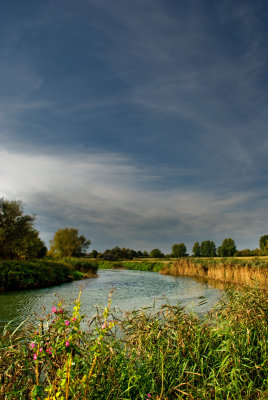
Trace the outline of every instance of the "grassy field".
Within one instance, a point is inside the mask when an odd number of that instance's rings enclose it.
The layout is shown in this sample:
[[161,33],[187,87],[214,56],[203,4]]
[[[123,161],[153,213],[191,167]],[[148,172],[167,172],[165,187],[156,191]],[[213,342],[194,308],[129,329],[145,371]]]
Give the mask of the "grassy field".
[[130,313],[122,320],[114,317],[110,299],[107,307],[92,320],[87,331],[81,332],[80,322],[84,318],[79,314],[80,300],[76,301],[72,314],[68,314],[61,303],[54,307],[49,315],[40,319],[32,326],[16,334],[6,331],[0,340],[0,394],[2,399],[64,399],[133,400],[212,399],[223,400],[268,399],[268,296],[266,292],[254,288],[240,291],[229,290],[213,312],[201,319],[192,314],[186,314],[182,306],[165,306],[159,311],[140,310]]

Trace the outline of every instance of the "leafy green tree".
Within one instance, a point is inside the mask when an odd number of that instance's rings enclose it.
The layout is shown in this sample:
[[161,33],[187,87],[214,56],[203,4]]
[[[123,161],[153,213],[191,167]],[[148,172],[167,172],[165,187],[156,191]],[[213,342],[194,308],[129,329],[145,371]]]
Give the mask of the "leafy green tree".
[[151,258],[163,258],[164,256],[164,254],[158,249],[154,249],[152,250],[151,250],[149,255],[150,255]]
[[42,258],[46,253],[46,248],[43,241],[39,238],[39,234],[33,225],[35,220],[35,216],[28,215],[23,213],[23,207],[21,202],[17,201],[9,201],[2,198],[0,200],[0,258],[7,259],[25,259]]
[[94,249],[93,251],[92,249],[91,255],[93,258],[97,258],[98,254],[98,251]]
[[233,257],[236,252],[236,246],[234,240],[231,238],[225,238],[222,243],[222,244],[217,250],[217,255],[221,257]]
[[195,257],[200,257],[200,247],[199,242],[195,242],[192,250],[194,258]]
[[174,244],[172,247],[172,257],[185,257],[187,254],[187,249],[184,243],[177,243],[179,244]]
[[212,257],[216,256],[216,247],[214,242],[208,240],[206,241],[201,242],[200,249],[200,256],[203,257]]
[[259,242],[260,249],[264,251],[267,250],[268,250],[268,235],[264,235],[260,237]]
[[148,252],[146,250],[144,251],[143,251],[142,255],[143,253],[143,257],[148,258],[149,256]]
[[54,238],[50,242],[50,251],[54,256],[59,257],[79,257],[84,253],[91,243],[91,241],[86,239],[84,235],[78,236],[78,229],[72,228],[63,228],[65,229],[60,229],[54,234]]

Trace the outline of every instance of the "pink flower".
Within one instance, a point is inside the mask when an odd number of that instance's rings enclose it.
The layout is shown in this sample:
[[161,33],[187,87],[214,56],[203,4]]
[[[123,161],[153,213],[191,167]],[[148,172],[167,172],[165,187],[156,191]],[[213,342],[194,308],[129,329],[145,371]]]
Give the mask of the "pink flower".
[[106,328],[106,324],[105,322],[102,326],[102,329],[105,329]]
[[39,352],[42,352],[43,350],[43,348],[41,348],[40,347]]
[[74,321],[78,318],[74,317],[73,316],[72,321]]
[[149,398],[151,398],[152,397],[150,393],[148,393],[147,396]]
[[61,314],[64,312],[62,311],[64,310],[60,309],[57,311]]
[[67,340],[65,344],[67,348],[69,345],[69,341]]
[[51,348],[47,348],[46,351],[48,354],[52,354],[52,348],[50,347]]
[[65,323],[65,324],[67,327],[70,323],[70,321],[66,320]]
[[33,356],[34,360],[37,360],[37,355],[36,352]]
[[31,343],[30,345],[32,349],[35,347],[35,343]]
[[57,310],[55,306],[52,307],[52,312],[55,313],[57,313]]

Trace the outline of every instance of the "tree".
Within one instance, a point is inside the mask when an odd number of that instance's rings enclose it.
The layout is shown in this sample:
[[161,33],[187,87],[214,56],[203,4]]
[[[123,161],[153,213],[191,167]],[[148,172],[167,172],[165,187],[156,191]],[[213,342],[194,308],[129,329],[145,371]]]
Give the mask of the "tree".
[[260,249],[263,251],[268,250],[268,235],[264,235],[260,237],[259,242]]
[[187,254],[187,249],[184,243],[177,243],[179,244],[174,244],[172,247],[172,257],[185,257]]
[[63,228],[65,229],[60,229],[54,234],[54,238],[50,242],[50,249],[51,253],[55,256],[62,257],[77,257],[82,256],[91,243],[91,241],[86,239],[84,235],[78,236],[78,229],[72,228]]
[[96,258],[97,258],[98,254],[98,251],[94,249],[93,251],[92,249],[91,256],[91,257]]
[[216,256],[216,247],[214,242],[212,241],[206,240],[208,241],[203,241],[200,246],[200,256],[203,257],[212,257]]
[[199,242],[195,242],[192,250],[194,257],[200,257],[200,247]]
[[158,249],[154,249],[152,250],[151,250],[150,254],[149,254],[151,258],[163,258],[164,256],[164,254]]
[[217,252],[218,256],[223,257],[233,257],[236,251],[236,246],[234,240],[231,238],[225,238],[223,241],[221,246],[219,248],[218,246]]
[[39,234],[33,225],[35,220],[35,216],[23,214],[23,207],[21,202],[17,201],[9,201],[2,198],[0,200],[0,258],[7,259],[23,259],[42,258],[46,253],[46,248],[43,241],[39,238]]

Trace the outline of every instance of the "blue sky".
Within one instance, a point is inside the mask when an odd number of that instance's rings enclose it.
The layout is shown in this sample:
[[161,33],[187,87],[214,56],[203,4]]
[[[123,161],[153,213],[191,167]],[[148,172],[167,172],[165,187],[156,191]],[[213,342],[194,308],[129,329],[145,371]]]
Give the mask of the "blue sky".
[[238,248],[257,248],[259,236],[268,233],[267,180],[268,124],[268,6],[266,1],[158,0],[65,0],[31,1],[9,0],[2,3],[0,20],[0,195],[8,199],[18,199],[25,203],[25,211],[37,214],[36,227],[47,244],[57,229],[72,226],[92,240],[91,249],[103,250],[117,245],[143,250],[157,247],[169,253],[173,243],[185,242],[190,253],[195,241],[214,240],[218,247],[226,236],[234,238]]

